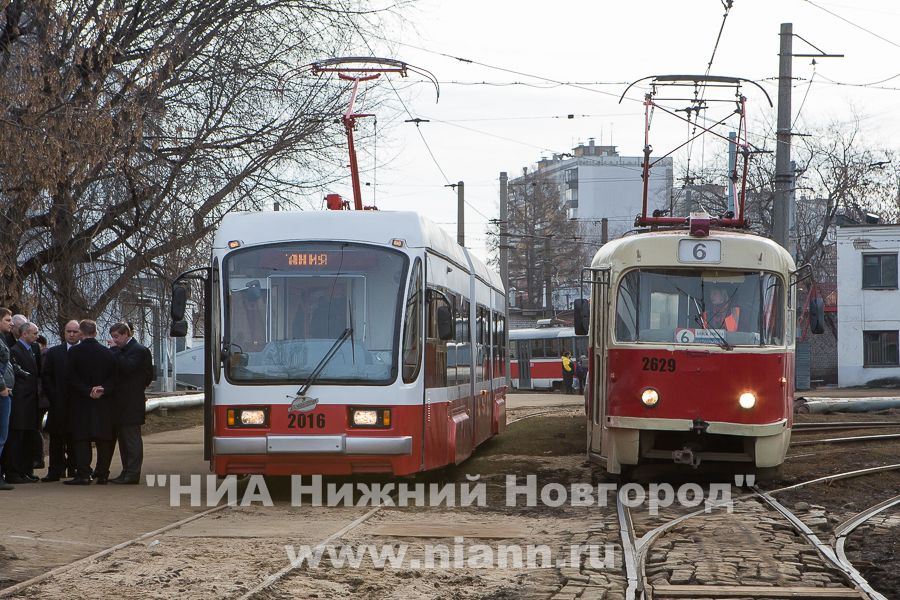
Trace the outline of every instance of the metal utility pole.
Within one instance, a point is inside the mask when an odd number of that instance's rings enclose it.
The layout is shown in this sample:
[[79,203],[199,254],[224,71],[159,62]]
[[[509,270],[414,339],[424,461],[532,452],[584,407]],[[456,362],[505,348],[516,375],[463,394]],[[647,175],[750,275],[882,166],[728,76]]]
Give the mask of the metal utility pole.
[[777,116],[777,132],[775,186],[775,192],[773,212],[773,239],[784,248],[789,248],[789,222],[792,174],[790,169],[791,157],[791,115],[792,47],[793,36],[791,23],[782,23],[780,30],[779,77]]
[[601,220],[601,244],[604,245],[608,242],[608,218],[604,217]]
[[[510,290],[509,285],[509,265],[508,212],[508,176],[506,172],[500,172],[500,202],[499,225],[499,265],[504,294],[504,300],[507,315],[510,304],[509,299]],[[510,386],[510,359],[509,352],[506,352],[504,358],[505,363],[504,372],[506,385]],[[508,336],[508,327],[504,327],[504,336],[503,347],[509,347]]]
[[458,200],[458,217],[457,236],[458,244],[465,247],[465,239],[464,228],[465,230],[464,219],[465,214],[464,207],[464,182],[459,180],[456,185]]
[[509,257],[508,252],[509,248],[508,231],[508,176],[506,172],[500,172],[500,202],[499,225],[499,264],[501,280],[503,285],[505,294],[509,295]]
[[545,314],[552,318],[553,315],[552,292],[551,282],[552,274],[551,245],[551,238],[549,235],[544,238],[544,257],[543,261],[544,271],[545,303]]

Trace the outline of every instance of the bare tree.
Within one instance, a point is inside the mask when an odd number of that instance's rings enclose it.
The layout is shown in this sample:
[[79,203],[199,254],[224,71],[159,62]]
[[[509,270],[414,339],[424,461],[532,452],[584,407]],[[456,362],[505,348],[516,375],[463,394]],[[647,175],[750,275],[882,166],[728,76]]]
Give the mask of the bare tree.
[[[523,308],[542,308],[548,294],[545,284],[549,278],[552,286],[577,288],[581,267],[589,262],[587,245],[579,234],[578,222],[567,219],[566,207],[560,193],[559,183],[552,177],[538,172],[523,177],[510,183],[507,229],[510,249],[509,282],[510,288],[514,288]],[[489,250],[492,255],[492,262],[496,265],[499,246],[499,231],[495,228],[489,234]]]
[[141,275],[164,277],[203,260],[197,251],[228,210],[261,208],[275,201],[294,206],[304,194],[343,174],[342,131],[336,120],[343,102],[341,86],[332,78],[283,77],[298,65],[347,52],[358,40],[360,28],[373,21],[362,0],[179,0],[0,0],[0,201],[3,207],[3,234],[0,238],[0,304],[24,311],[39,311],[44,320],[62,325],[68,318],[98,315]]

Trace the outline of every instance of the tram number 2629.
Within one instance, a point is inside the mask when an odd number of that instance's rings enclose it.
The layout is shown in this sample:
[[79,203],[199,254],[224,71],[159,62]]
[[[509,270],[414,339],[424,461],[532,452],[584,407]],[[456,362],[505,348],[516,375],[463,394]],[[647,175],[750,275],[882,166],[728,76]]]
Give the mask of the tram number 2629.
[[646,357],[642,357],[642,370],[646,371],[667,372],[676,372],[676,362],[675,358],[663,359]]
[[326,422],[325,415],[321,413],[317,414],[289,413],[288,418],[288,427],[296,429],[324,429]]

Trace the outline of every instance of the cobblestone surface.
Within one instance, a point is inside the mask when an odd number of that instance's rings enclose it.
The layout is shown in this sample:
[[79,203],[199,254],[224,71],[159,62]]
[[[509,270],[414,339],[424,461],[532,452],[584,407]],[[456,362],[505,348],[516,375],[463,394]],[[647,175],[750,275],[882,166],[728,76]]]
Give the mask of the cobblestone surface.
[[[646,564],[646,575],[650,583],[660,585],[731,585],[844,587],[843,579],[829,568],[804,538],[794,532],[790,524],[779,516],[775,516],[756,500],[737,502],[732,514],[716,512],[687,520],[671,531],[664,534],[652,545]],[[822,516],[823,527],[829,521]],[[810,511],[819,510],[810,506]]]

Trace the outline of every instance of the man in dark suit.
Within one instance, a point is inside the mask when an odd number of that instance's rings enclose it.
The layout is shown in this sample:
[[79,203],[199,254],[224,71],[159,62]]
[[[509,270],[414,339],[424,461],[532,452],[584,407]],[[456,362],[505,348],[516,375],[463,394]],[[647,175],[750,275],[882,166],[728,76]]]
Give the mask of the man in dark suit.
[[34,449],[34,434],[38,421],[38,397],[39,363],[32,347],[39,332],[36,325],[27,321],[18,327],[18,339],[10,349],[11,359],[18,367],[13,388],[8,437],[4,451],[4,469],[7,481],[13,484],[22,484],[35,482],[39,479],[33,475]]
[[73,320],[66,323],[64,330],[64,342],[49,349],[44,358],[41,373],[43,388],[48,397],[50,404],[48,411],[47,429],[50,438],[49,447],[49,469],[42,481],[56,481],[65,476],[67,468],[70,476],[75,477],[75,459],[68,420],[69,389],[67,375],[68,351],[80,342],[81,336],[78,321]]
[[151,351],[132,338],[132,331],[128,324],[120,322],[113,325],[110,329],[111,336],[116,347],[114,351],[118,362],[118,375],[115,400],[115,417],[116,433],[123,470],[118,477],[109,481],[118,484],[135,484],[139,483],[143,457],[143,448],[141,434],[141,427],[145,421],[145,390],[153,380],[153,368]]
[[97,330],[95,321],[86,319],[78,323],[83,340],[68,351],[67,377],[69,385],[69,421],[76,461],[76,477],[63,483],[69,485],[88,485],[91,481],[91,441],[95,442],[97,449],[97,460],[94,472],[96,483],[102,485],[107,483],[114,445],[113,401],[117,366],[116,359],[111,350],[100,344],[96,339]]

